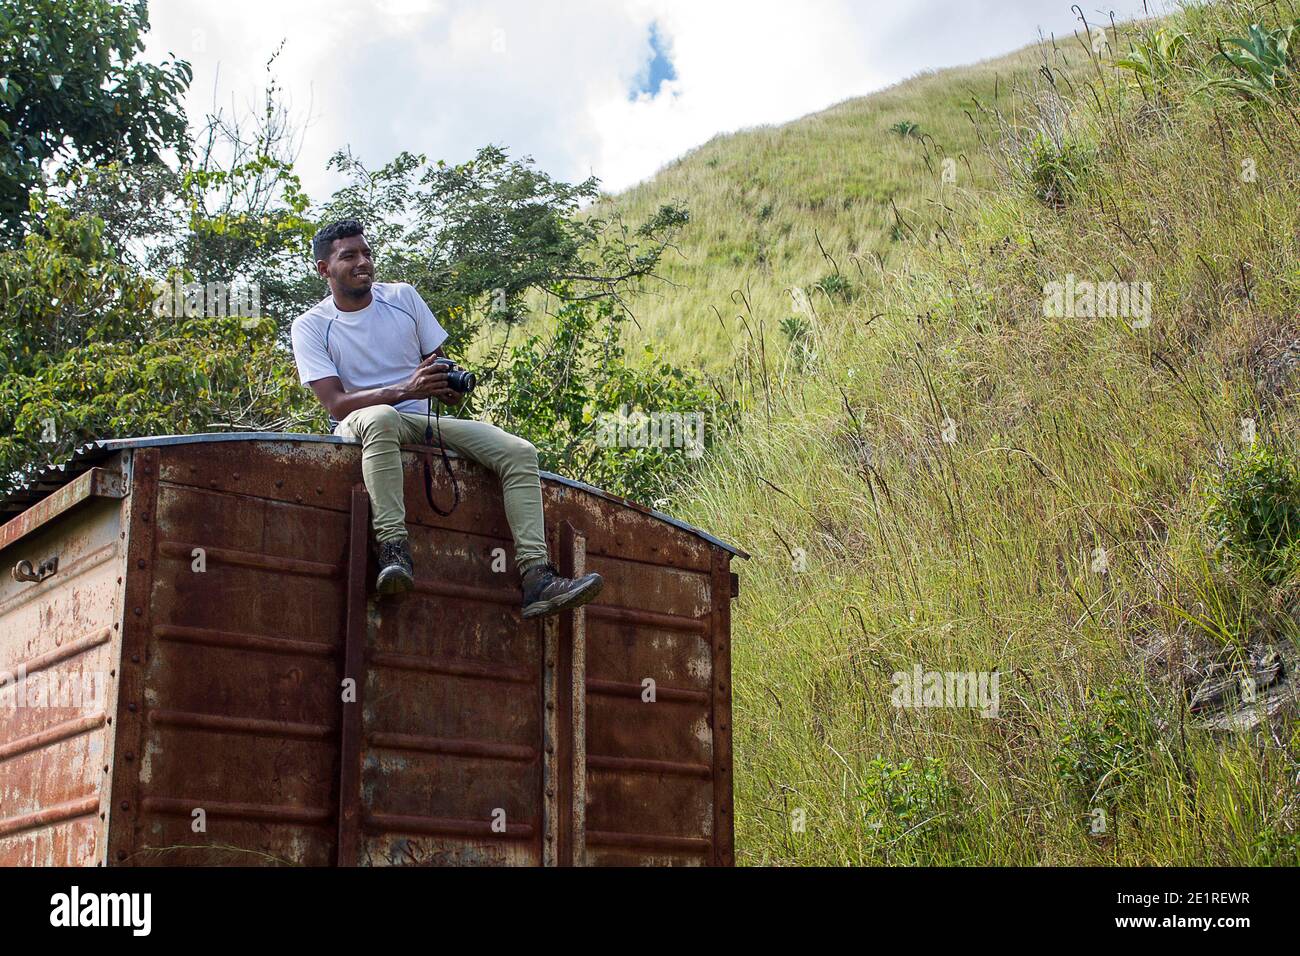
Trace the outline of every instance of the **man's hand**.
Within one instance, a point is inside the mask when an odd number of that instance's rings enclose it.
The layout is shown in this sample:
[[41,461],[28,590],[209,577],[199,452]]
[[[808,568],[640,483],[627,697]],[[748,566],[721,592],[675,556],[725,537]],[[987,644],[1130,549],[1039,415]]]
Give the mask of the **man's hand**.
[[416,398],[432,397],[448,405],[459,405],[463,398],[463,394],[455,391],[447,386],[448,371],[460,367],[435,353],[422,361],[405,385],[409,397]]

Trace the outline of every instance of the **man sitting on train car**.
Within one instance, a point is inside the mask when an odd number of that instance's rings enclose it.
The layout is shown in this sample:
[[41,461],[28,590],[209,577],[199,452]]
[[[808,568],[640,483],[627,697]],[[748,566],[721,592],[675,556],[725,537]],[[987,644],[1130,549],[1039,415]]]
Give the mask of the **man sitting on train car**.
[[[448,387],[448,365],[434,365],[448,336],[416,289],[407,283],[375,283],[373,256],[360,221],[345,219],[322,228],[314,237],[312,251],[319,275],[328,281],[331,294],[292,323],[292,343],[301,383],[309,386],[328,411],[335,433],[362,441],[362,472],[373,510],[373,526],[379,559],[378,592],[387,594],[409,591],[414,585],[413,563],[407,541],[400,444],[423,442],[431,400],[457,406],[464,396]],[[594,572],[577,579],[563,578],[548,558],[536,446],[487,422],[449,417],[439,420],[442,444],[496,472],[502,484],[505,510],[515,543],[515,562],[522,579],[522,617],[533,618],[580,606],[595,598],[604,581]]]

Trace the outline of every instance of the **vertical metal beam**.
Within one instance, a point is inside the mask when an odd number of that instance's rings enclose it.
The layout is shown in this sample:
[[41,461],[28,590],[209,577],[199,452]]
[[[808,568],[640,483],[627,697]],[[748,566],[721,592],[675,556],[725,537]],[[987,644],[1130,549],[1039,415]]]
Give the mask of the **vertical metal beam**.
[[[586,608],[581,607],[563,615],[567,620],[567,670],[569,677],[567,720],[569,731],[569,765],[571,769],[571,794],[569,798],[569,826],[570,866],[586,866],[585,817],[587,793],[586,752]],[[566,576],[578,578],[586,572],[586,538],[568,522],[563,524],[562,551]]]
[[559,684],[559,629],[555,615],[542,619],[543,643],[543,712],[543,754],[542,758],[543,808],[543,821],[542,856],[543,866],[554,867],[560,865],[561,851],[567,848],[561,846],[560,808],[565,788],[562,784],[559,759],[560,735],[558,688]]
[[730,555],[722,549],[714,547],[712,551],[710,598],[711,602],[712,690],[711,720],[713,744],[713,781],[714,785],[713,844],[712,864],[719,866],[734,866],[734,834],[731,699],[730,625],[731,578],[729,570]]
[[346,623],[342,679],[355,681],[355,702],[342,702],[343,684],[338,690],[341,702],[340,777],[336,866],[356,866],[360,834],[361,772],[360,761],[365,673],[365,649],[367,620],[368,542],[370,511],[368,494],[363,484],[356,484],[352,489],[347,584]]
[[131,459],[130,493],[125,500],[121,533],[126,534],[125,591],[122,619],[122,655],[115,717],[109,717],[111,745],[104,754],[105,768],[112,767],[111,787],[100,810],[107,815],[107,865],[132,864],[137,845],[141,794],[139,771],[145,738],[145,678],[151,641],[153,584],[155,569],[156,515],[160,454],[157,448],[137,449]]

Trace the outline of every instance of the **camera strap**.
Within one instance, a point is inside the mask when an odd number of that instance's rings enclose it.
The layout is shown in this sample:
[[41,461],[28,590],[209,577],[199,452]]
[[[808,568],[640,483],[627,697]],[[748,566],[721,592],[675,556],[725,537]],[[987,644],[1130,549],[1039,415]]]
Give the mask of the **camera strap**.
[[[460,501],[459,487],[447,453],[446,447],[442,440],[440,424],[440,410],[437,414],[438,430],[438,442],[447,474],[451,482],[453,493],[452,509],[444,511],[434,502],[432,492],[432,471],[430,461],[430,452],[426,451],[423,455],[423,464],[426,498],[431,508],[441,516],[448,517],[454,512]],[[434,400],[429,396],[426,412],[426,427],[425,440],[426,444],[432,444],[434,433],[429,417]]]

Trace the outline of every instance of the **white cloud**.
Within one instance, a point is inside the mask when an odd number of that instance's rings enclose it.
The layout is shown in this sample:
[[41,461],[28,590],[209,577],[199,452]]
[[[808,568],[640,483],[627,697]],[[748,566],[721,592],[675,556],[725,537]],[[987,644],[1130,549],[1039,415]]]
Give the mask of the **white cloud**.
[[[170,50],[196,68],[187,108],[196,122],[212,105],[214,86],[221,106],[257,107],[266,81],[265,62],[282,39],[288,38],[275,73],[301,121],[311,107],[298,168],[310,196],[322,201],[339,183],[324,167],[331,152],[346,145],[373,166],[406,149],[455,162],[489,142],[505,144],[514,155],[530,154],[552,175],[571,180],[597,174],[609,191],[624,188],[716,134],[762,123],[784,122],[931,68],[985,59],[1031,42],[1039,29],[1068,34],[1076,22],[1065,0],[915,0],[907,4],[842,0],[533,0],[225,0],[219,5],[197,0],[153,0],[146,56],[158,61]],[[629,90],[650,56],[649,26],[656,21],[677,75],[654,96],[629,100]]]

